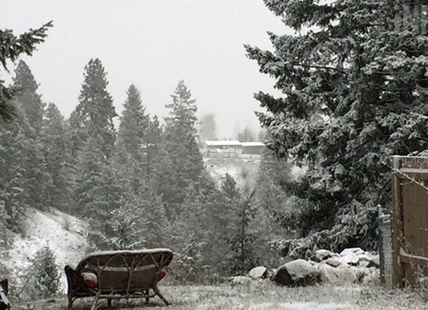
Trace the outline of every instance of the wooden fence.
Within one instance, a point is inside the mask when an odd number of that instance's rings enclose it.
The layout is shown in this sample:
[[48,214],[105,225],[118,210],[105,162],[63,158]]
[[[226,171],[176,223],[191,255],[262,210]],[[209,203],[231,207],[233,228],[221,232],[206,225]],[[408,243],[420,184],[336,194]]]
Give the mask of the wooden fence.
[[428,157],[411,157],[393,156],[392,161],[392,218],[391,222],[392,232],[392,253],[393,263],[392,285],[400,287],[407,285],[415,285],[419,284],[420,280],[428,275]]

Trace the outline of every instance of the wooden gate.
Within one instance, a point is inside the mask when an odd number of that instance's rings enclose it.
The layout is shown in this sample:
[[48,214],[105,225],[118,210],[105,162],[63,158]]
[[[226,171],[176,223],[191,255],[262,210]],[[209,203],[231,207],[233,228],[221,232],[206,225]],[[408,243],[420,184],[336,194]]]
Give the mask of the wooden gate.
[[428,157],[412,157],[392,156],[392,219],[391,223],[392,229],[392,248],[393,266],[392,285],[402,287],[408,284],[413,285],[418,284],[422,276],[428,276]]

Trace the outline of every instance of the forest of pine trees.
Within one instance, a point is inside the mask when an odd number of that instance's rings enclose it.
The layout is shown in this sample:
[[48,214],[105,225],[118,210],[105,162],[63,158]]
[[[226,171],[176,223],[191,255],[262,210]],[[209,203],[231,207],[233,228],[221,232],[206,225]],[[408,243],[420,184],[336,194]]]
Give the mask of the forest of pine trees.
[[[57,209],[77,216],[89,224],[89,249],[129,249],[149,247],[170,247],[176,254],[177,260],[188,270],[226,275],[240,274],[260,263],[272,267],[279,256],[304,257],[320,247],[334,251],[357,246],[369,251],[377,251],[377,205],[388,211],[390,199],[390,155],[421,155],[428,149],[427,62],[428,37],[413,30],[424,28],[426,20],[415,18],[414,22],[397,24],[395,17],[402,13],[400,2],[363,0],[310,1],[265,0],[265,5],[288,27],[296,31],[294,35],[268,33],[274,51],[246,45],[247,57],[257,62],[260,71],[275,79],[275,88],[282,92],[280,98],[260,91],[255,97],[265,111],[257,114],[265,132],[265,148],[254,188],[240,188],[228,173],[218,185],[207,171],[197,141],[197,103],[183,81],[179,81],[166,106],[170,112],[164,120],[147,113],[137,86],[129,85],[122,115],[118,115],[108,88],[107,73],[100,59],[91,59],[85,67],[78,103],[68,118],[62,116],[55,103],[44,103],[36,80],[24,60],[17,64],[12,85],[6,88],[0,79],[0,230],[3,237],[0,247],[6,249],[14,245],[8,234],[22,232],[22,222],[29,207],[44,211]],[[14,61],[19,53],[31,54],[34,47],[23,42],[24,51],[9,48],[7,54],[0,53],[0,62],[6,69],[6,58]],[[212,116],[206,116],[202,135],[214,139],[216,131]],[[35,43],[43,42],[46,27],[34,31]],[[255,139],[248,127],[239,137],[244,141]],[[7,260],[7,251],[0,251],[0,257]],[[10,37],[11,32],[1,32],[0,37]],[[298,166],[300,174],[292,173]]]
[[[276,255],[267,255],[270,236],[280,235],[279,230],[273,231],[271,222],[259,219],[261,214],[274,213],[268,208],[259,208],[255,188],[241,190],[230,175],[225,175],[222,184],[217,184],[206,170],[197,140],[197,105],[184,81],[179,81],[167,106],[169,113],[164,121],[147,113],[139,89],[134,85],[129,86],[121,115],[117,115],[108,87],[107,73],[100,59],[91,59],[84,69],[84,78],[76,107],[66,120],[55,104],[43,102],[36,79],[25,61],[18,62],[12,86],[15,93],[13,103],[16,108],[16,118],[12,121],[0,119],[0,155],[1,159],[0,190],[0,225],[2,233],[21,232],[26,210],[31,207],[43,211],[59,210],[79,217],[89,224],[88,240],[91,248],[86,250],[131,249],[161,247],[171,247],[183,261],[194,261],[194,270],[229,275],[243,273],[258,263],[271,260]],[[265,187],[262,192],[268,196],[270,189]],[[5,243],[2,247],[13,246]]]

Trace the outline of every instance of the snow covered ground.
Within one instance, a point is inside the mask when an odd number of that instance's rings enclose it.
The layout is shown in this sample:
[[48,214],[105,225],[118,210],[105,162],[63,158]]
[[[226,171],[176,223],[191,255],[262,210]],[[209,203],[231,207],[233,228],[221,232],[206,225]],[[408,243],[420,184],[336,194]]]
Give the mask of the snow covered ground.
[[[160,285],[161,292],[171,304],[167,307],[156,297],[146,304],[144,300],[131,300],[128,305],[125,301],[113,301],[113,308],[120,310],[130,309],[137,310],[153,309],[186,310],[196,309],[201,310],[405,310],[409,309],[416,310],[428,309],[428,305],[416,294],[409,291],[387,290],[377,286],[366,286],[352,285],[342,286],[324,285],[312,287],[297,287],[293,288],[278,286],[268,282],[254,282],[248,285],[232,286],[228,284],[224,284],[205,286],[178,286]],[[36,310],[67,309],[67,298],[63,296],[49,302],[43,301],[29,304],[29,308]],[[89,310],[93,302],[92,298],[76,300],[72,309],[83,310]],[[107,302],[103,299],[99,304],[99,310],[107,310]],[[14,309],[27,309],[27,303],[14,304]]]
[[14,241],[9,253],[9,259],[4,263],[11,272],[8,276],[11,287],[19,291],[21,289],[28,277],[27,271],[32,259],[37,251],[47,245],[55,254],[59,272],[61,273],[61,279],[62,289],[66,288],[66,278],[63,271],[66,264],[71,264],[76,265],[84,256],[88,247],[85,236],[87,229],[85,223],[70,215],[58,211],[43,213],[37,210],[31,209],[27,211],[27,218],[23,226],[26,231],[22,234],[14,234]]
[[[428,306],[417,293],[409,291],[388,290],[376,285],[324,285],[303,288],[299,287],[293,288],[278,286],[268,281],[253,281],[249,284],[239,285],[222,284],[209,286],[190,286],[168,285],[168,280],[164,280],[160,286],[162,293],[171,303],[168,310],[184,310],[191,309],[212,310],[216,309],[255,310],[281,309],[296,310],[353,310],[362,309],[373,310],[428,309]],[[66,289],[66,279],[63,271],[66,264],[76,265],[85,255],[88,248],[86,240],[87,225],[83,222],[70,215],[57,211],[43,213],[36,210],[28,210],[26,223],[22,226],[26,228],[24,234],[14,234],[14,243],[9,254],[9,260],[5,263],[12,274],[7,275],[16,294],[28,278],[26,271],[37,250],[47,245],[54,251],[61,278],[62,288]],[[253,159],[239,160],[217,160],[206,159],[207,167],[219,183],[227,172],[233,176],[240,187],[247,185],[255,179],[259,162]],[[47,302],[41,301],[27,303],[15,301],[13,309],[67,309],[67,298],[63,295]],[[158,309],[162,302],[155,298],[151,304],[142,306],[140,301],[134,300],[128,305],[124,302],[113,303],[116,309]],[[90,309],[93,299],[84,299],[75,302],[76,309]],[[100,309],[106,309],[106,303],[102,300]],[[428,300],[428,291],[425,296]]]
[[[167,279],[160,283],[160,288],[163,294],[172,304],[168,309],[173,310],[199,309],[204,310],[224,309],[241,310],[247,309],[254,310],[282,309],[295,310],[354,310],[361,309],[374,310],[427,309],[428,306],[416,292],[393,290],[387,290],[377,285],[331,285],[327,284],[313,287],[304,287],[290,288],[275,285],[269,281],[254,281],[241,285],[222,284],[209,286],[191,286],[169,285]],[[69,215],[58,212],[44,214],[36,210],[30,210],[26,224],[26,233],[22,235],[15,235],[15,241],[10,253],[8,266],[13,273],[8,276],[14,286],[19,290],[27,278],[26,269],[37,250],[47,245],[55,252],[58,268],[62,276],[62,288],[66,288],[66,280],[63,269],[66,264],[77,264],[85,255],[88,247],[85,236],[87,228],[84,223]],[[16,301],[13,309],[25,309],[30,308],[35,310],[50,309],[67,309],[67,298],[63,295],[49,301],[25,302]],[[125,302],[114,303],[116,309],[159,309],[163,302],[156,298],[147,306],[140,300],[132,300],[128,306]],[[76,309],[90,309],[93,299],[84,299],[75,302]],[[100,309],[106,309],[106,303],[102,300]]]
[[252,159],[249,156],[245,157],[233,157],[229,158],[225,157],[216,157],[204,158],[204,160],[207,170],[217,183],[219,186],[221,183],[224,179],[226,174],[227,173],[232,176],[241,190],[243,190],[246,188],[253,189],[255,185],[259,166],[260,164],[260,157],[253,155]]

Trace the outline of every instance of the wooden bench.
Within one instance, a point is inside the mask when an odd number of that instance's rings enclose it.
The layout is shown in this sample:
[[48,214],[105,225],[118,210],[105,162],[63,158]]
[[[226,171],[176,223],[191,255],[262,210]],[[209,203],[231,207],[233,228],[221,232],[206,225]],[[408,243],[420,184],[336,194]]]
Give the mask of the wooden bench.
[[76,268],[67,265],[65,269],[68,285],[68,307],[70,310],[75,299],[86,297],[94,297],[94,303],[91,309],[96,309],[98,300],[102,298],[108,299],[108,305],[110,308],[112,299],[145,298],[147,303],[151,297],[157,296],[167,305],[169,305],[168,301],[164,298],[157,287],[157,285],[164,275],[164,268],[169,265],[173,257],[172,251],[168,249],[148,249],[144,250],[122,251],[109,251],[95,252],[88,255],[80,262]]

